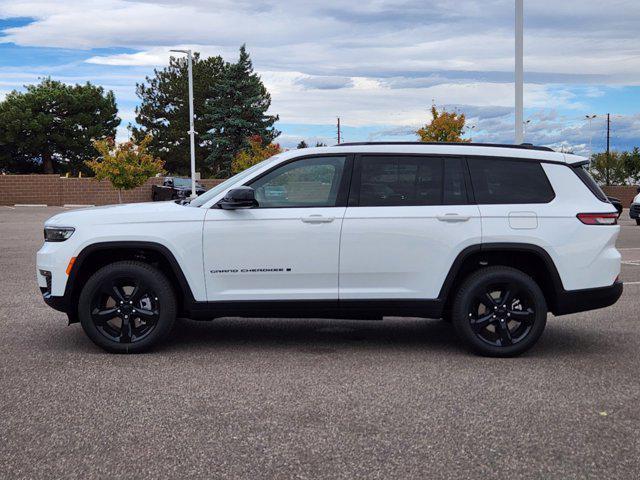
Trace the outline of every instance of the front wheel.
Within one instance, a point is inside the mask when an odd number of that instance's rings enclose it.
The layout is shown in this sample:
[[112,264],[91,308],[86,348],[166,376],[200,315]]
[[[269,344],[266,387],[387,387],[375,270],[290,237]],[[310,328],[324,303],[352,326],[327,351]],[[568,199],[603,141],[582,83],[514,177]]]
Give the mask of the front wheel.
[[454,300],[452,316],[454,326],[459,337],[476,353],[487,356],[502,357],[514,356],[523,353],[534,345],[540,337],[546,325],[547,307],[543,292],[532,278],[517,269],[506,267],[496,266],[485,268],[476,272],[466,279],[458,291]]
[[159,270],[145,263],[133,261],[120,261],[106,266],[94,273],[86,283],[80,295],[78,306],[78,312],[81,324],[85,332],[94,343],[108,351],[116,353],[138,353],[157,345],[170,332],[176,316],[176,300],[172,287],[167,279]]

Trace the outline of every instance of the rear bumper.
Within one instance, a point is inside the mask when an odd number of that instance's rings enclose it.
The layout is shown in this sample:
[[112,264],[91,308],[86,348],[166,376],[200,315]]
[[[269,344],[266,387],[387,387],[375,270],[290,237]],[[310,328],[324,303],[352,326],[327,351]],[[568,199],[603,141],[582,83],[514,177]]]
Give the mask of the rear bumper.
[[556,316],[563,315],[607,307],[616,303],[622,294],[623,290],[623,283],[617,280],[612,286],[590,289],[568,291],[564,291],[558,295],[556,306],[553,312]]

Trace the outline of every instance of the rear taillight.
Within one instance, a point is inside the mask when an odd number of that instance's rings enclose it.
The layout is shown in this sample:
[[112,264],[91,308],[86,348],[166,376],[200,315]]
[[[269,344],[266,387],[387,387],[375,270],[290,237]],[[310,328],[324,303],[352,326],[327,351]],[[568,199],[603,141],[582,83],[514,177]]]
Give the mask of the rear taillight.
[[583,223],[589,225],[617,225],[618,213],[581,213],[576,216]]

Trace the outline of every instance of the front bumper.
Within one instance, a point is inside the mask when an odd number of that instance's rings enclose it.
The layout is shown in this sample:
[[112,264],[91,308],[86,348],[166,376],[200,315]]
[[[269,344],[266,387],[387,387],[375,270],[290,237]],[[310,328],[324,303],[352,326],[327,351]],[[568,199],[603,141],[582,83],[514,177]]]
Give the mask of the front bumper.
[[50,307],[58,311],[62,312],[67,313],[68,309],[68,302],[64,296],[53,296],[47,291],[46,287],[40,287],[44,302]]
[[590,289],[564,291],[558,294],[556,305],[553,312],[556,316],[603,308],[613,305],[619,299],[623,292],[623,282],[617,281],[610,286]]

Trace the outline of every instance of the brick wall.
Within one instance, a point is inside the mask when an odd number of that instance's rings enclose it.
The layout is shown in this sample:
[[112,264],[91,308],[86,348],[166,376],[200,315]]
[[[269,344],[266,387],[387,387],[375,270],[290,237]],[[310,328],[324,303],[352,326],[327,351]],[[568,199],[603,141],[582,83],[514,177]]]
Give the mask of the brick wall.
[[[102,205],[118,203],[118,192],[107,181],[97,181],[91,178],[66,178],[55,175],[0,175],[0,205],[29,204],[64,205],[68,204],[87,205]],[[163,178],[149,178],[145,185],[132,190],[122,192],[122,202],[127,203],[151,201],[152,184],[162,184]],[[223,181],[219,179],[205,179],[200,182],[207,190]]]
[[603,191],[608,195],[619,198],[624,208],[628,208],[632,202],[634,197],[638,194],[638,186],[603,186]]

